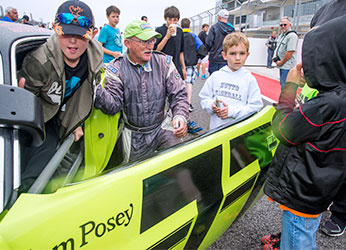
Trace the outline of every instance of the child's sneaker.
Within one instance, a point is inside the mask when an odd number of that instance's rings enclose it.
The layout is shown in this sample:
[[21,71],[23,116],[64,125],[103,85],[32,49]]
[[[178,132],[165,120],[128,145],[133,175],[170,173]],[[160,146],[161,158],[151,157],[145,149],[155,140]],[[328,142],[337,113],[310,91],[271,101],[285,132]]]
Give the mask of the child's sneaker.
[[189,108],[189,112],[195,111],[194,110],[194,109],[191,103],[190,102]]
[[273,244],[267,244],[263,245],[263,250],[280,250],[280,239],[279,241]]
[[261,238],[261,242],[263,246],[263,249],[276,249],[276,248],[270,248],[268,247],[276,245],[280,246],[280,242],[281,232],[280,233],[271,235],[266,235]]
[[207,79],[207,76],[205,74],[201,76],[202,81],[203,80]]
[[192,122],[188,123],[188,133],[192,133],[193,134],[198,132],[202,130],[203,128],[197,126],[193,120]]
[[346,225],[341,225],[332,219],[331,218],[325,222],[321,227],[321,231],[328,235],[329,236],[339,236],[343,235],[346,229]]

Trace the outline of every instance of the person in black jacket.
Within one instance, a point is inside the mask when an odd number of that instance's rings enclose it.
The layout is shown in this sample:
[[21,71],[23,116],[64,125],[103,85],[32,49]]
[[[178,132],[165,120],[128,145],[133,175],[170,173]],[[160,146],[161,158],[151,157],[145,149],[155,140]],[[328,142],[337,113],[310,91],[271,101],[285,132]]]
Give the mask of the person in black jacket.
[[190,105],[190,112],[192,112],[193,108],[191,104],[192,90],[192,86],[196,78],[196,66],[199,58],[202,58],[206,56],[208,52],[203,43],[198,36],[190,31],[190,20],[187,18],[183,18],[181,21],[181,27],[183,31],[184,37],[184,47],[185,49],[183,53],[184,55],[184,60],[187,72],[187,77],[185,81],[187,88],[188,98]]
[[205,44],[209,52],[209,65],[208,70],[211,75],[215,71],[220,69],[227,64],[226,60],[223,58],[222,53],[223,48],[222,43],[227,34],[235,31],[234,27],[228,22],[229,12],[225,9],[223,9],[218,12],[218,21],[216,24],[212,25],[206,38]]
[[[331,215],[329,219],[325,221],[321,227],[321,231],[330,236],[339,236],[343,235],[346,229],[346,178],[343,182],[342,186],[336,196],[330,208]],[[315,14],[310,23],[311,28],[322,25],[327,22],[334,18],[344,15],[346,12],[346,1],[342,0],[331,0],[319,8],[319,9]]]
[[298,86],[301,82],[301,65],[298,65],[289,72],[286,84],[282,90],[276,112],[273,118],[272,126],[274,134],[279,138],[280,142],[268,173],[268,178],[263,191],[273,200],[281,204],[280,206],[283,210],[282,229],[280,244],[280,249],[316,249],[316,231],[320,223],[321,213],[327,209],[330,203],[334,200],[345,180],[346,176],[346,111],[345,107],[346,103],[346,47],[344,46],[346,14],[330,21],[319,27],[308,32],[305,37],[302,50],[302,64],[304,71],[304,77],[309,87],[319,90],[319,95],[295,108],[295,97]]
[[[201,79],[203,80],[207,79],[206,70],[209,57],[207,54],[204,58],[198,60],[197,69],[197,77],[199,77],[200,68],[200,64],[202,67],[202,72]],[[202,25],[202,29],[198,36],[205,46],[205,42],[207,35],[207,33],[209,29],[209,25],[205,23],[205,24]]]
[[276,46],[277,41],[276,40],[276,36],[277,32],[275,31],[273,31],[272,34],[267,40],[265,44],[266,45],[268,49],[267,50],[267,68],[273,68],[272,65],[272,60]]

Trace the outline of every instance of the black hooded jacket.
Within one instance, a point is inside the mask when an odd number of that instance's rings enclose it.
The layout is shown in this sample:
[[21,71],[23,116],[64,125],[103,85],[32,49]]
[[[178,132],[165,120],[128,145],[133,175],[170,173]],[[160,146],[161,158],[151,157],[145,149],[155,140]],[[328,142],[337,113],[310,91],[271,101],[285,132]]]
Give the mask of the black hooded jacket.
[[326,3],[320,7],[313,17],[310,23],[310,28],[317,26],[319,26],[328,21],[337,17],[344,15],[346,12],[346,1],[344,0],[331,0]]
[[276,201],[290,208],[303,213],[312,214],[318,214],[324,211],[332,201],[346,177],[346,48],[345,44],[346,30],[346,14],[328,22],[306,34],[303,45],[302,58],[304,74],[309,86],[319,90],[319,95],[296,108],[294,102],[297,84],[287,82],[280,96],[277,112],[274,114],[272,127],[275,135],[281,140],[269,170],[269,176],[263,192]]
[[213,25],[212,25],[210,29],[206,38],[205,45],[207,48],[209,52],[209,61],[213,63],[222,64],[226,64],[226,60],[224,60],[222,54],[223,48],[222,44],[224,39],[226,35],[232,32],[234,32],[234,27],[229,23],[220,22],[220,21]]

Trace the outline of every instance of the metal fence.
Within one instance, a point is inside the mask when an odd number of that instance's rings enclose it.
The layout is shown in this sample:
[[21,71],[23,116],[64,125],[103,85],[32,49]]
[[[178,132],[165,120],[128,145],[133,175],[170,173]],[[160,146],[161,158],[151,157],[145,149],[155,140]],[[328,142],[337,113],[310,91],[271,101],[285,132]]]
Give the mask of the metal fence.
[[247,1],[243,0],[233,0],[229,1],[220,1],[219,6],[205,11],[189,18],[192,22],[191,31],[197,34],[199,33],[203,24],[206,23],[210,26],[217,22],[217,14],[219,10],[226,9],[230,12],[229,21],[237,30],[245,33],[251,37],[266,37],[274,30],[278,30],[281,16],[290,16],[293,27],[299,34],[304,35],[309,29],[309,24],[313,16],[323,3],[329,2],[326,0],[285,0],[281,1],[275,0],[270,1],[270,0],[263,1],[259,0],[251,0]]

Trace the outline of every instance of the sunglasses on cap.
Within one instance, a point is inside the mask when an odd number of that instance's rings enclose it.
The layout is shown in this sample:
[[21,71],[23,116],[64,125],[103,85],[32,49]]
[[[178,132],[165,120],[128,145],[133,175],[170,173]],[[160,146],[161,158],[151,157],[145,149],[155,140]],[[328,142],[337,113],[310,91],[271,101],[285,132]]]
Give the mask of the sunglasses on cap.
[[280,27],[287,26],[287,24],[280,24]]
[[81,27],[89,28],[94,25],[93,24],[92,21],[88,18],[84,16],[77,16],[70,13],[62,13],[58,15],[57,18],[60,22],[66,24],[70,24],[76,20]]

